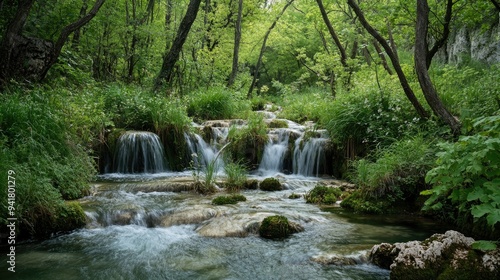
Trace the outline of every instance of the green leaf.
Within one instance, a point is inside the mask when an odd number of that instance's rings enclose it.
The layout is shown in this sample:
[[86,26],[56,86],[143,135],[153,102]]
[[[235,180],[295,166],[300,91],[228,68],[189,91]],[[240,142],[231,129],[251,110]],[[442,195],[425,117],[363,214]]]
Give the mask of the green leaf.
[[477,188],[477,187],[469,193],[467,197],[467,201],[473,201],[482,198],[484,196],[485,196],[484,190],[481,188]]
[[475,241],[472,245],[472,249],[476,250],[489,251],[494,250],[498,247],[497,246],[494,242],[485,240],[477,240],[479,241]]
[[493,227],[498,222],[500,222],[500,209],[496,208],[497,209],[494,209],[488,214],[486,219],[489,225]]
[[485,215],[486,214],[490,213],[494,210],[492,206],[488,204],[482,204],[480,205],[476,205],[472,207],[471,212],[471,213],[474,217],[475,218],[479,218]]

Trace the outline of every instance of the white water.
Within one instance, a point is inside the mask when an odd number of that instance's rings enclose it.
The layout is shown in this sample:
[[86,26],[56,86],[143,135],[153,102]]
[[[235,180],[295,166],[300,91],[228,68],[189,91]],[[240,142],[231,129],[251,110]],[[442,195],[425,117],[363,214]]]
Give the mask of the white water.
[[130,174],[139,173],[158,173],[167,171],[167,165],[165,159],[163,146],[159,138],[156,134],[150,132],[126,131],[117,141],[117,150],[114,159],[115,167],[114,171],[118,173]]
[[278,129],[269,132],[269,141],[266,145],[264,151],[261,162],[259,166],[258,170],[261,174],[268,175],[272,175],[279,172],[282,172],[286,153],[288,150],[290,131],[287,129]]

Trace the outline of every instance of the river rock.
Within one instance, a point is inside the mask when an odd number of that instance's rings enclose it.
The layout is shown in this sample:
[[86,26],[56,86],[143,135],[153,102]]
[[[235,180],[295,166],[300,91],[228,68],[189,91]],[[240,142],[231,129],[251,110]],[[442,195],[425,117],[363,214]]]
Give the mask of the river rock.
[[183,209],[177,212],[172,213],[167,215],[162,218],[161,222],[161,226],[166,227],[175,225],[188,224],[198,224],[204,221],[208,220],[221,214],[220,208],[210,206],[202,205],[204,206],[196,205],[191,207],[188,209]]
[[261,220],[274,214],[271,213],[259,212],[257,213],[246,213],[226,215],[219,216],[213,219],[208,221],[196,229],[197,233],[206,237],[245,237],[249,235],[258,233]]
[[390,273],[391,279],[499,279],[500,275],[499,271],[500,267],[500,249],[489,251],[472,250],[473,239],[455,231],[450,230],[443,234],[435,234],[423,241],[412,241],[404,243],[398,243],[392,244],[384,243],[374,246],[369,253],[369,260],[373,263],[383,268],[390,269]]

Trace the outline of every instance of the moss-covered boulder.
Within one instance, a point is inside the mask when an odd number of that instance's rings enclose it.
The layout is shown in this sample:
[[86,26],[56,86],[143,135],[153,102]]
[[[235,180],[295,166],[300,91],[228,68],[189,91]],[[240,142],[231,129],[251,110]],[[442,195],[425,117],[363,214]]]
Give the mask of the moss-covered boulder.
[[281,183],[277,179],[273,178],[265,178],[260,184],[260,189],[264,191],[279,191],[283,189],[283,187]]
[[323,186],[317,186],[313,188],[313,189],[306,193],[305,198],[307,203],[322,204],[335,204],[340,198],[342,194],[342,191],[338,188]]
[[291,222],[289,222],[287,218],[283,216],[279,215],[271,216],[264,219],[261,224],[259,228],[259,235],[264,238],[271,239],[282,239],[287,237],[291,234],[303,231],[303,227],[298,224]]
[[220,205],[231,204],[235,204],[241,201],[246,201],[246,197],[242,195],[238,194],[232,194],[234,195],[226,196],[219,196],[213,199],[212,202],[213,205]]
[[391,270],[390,275],[390,279],[440,279],[444,280],[449,279],[500,279],[500,249],[485,251],[473,249],[474,238],[466,237],[461,233],[454,231],[448,231],[444,234],[435,234],[422,242],[418,241],[390,244],[384,243],[373,247],[368,255],[371,262],[381,267]]
[[251,180],[247,180],[243,185],[243,188],[246,189],[253,189],[253,190],[257,189],[259,184],[258,180],[252,179]]

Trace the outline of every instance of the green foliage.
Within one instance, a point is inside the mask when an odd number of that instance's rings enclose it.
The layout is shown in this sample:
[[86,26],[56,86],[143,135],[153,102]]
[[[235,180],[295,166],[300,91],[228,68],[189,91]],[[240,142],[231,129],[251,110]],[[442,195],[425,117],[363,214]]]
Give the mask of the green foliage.
[[247,171],[244,165],[236,163],[230,162],[225,164],[224,169],[225,172],[227,177],[226,180],[225,185],[227,190],[232,192],[233,191],[238,191],[243,188],[247,179]]
[[236,204],[241,201],[246,201],[246,197],[240,194],[232,194],[234,195],[226,196],[219,196],[213,199],[212,202],[213,205],[221,205],[232,204]]
[[377,160],[373,162],[366,159],[361,159],[353,163],[352,180],[365,195],[374,198],[389,198],[394,200],[410,196],[415,196],[424,187],[423,180],[426,173],[432,166],[434,159],[431,142],[420,135],[412,138],[404,138],[396,142],[385,148],[377,150],[373,156]]
[[491,241],[483,240],[477,240],[479,241],[475,241],[472,245],[472,249],[477,250],[487,251],[494,250],[497,248],[497,244]]
[[[89,183],[95,171],[93,161],[85,147],[87,143],[81,141],[72,125],[73,121],[81,116],[76,116],[60,101],[64,94],[40,88],[28,89],[24,88],[22,94],[20,89],[13,89],[13,93],[2,95],[0,103],[0,154],[2,159],[0,163],[1,170],[11,170],[15,173],[16,195],[16,213],[18,220],[22,221],[20,231],[23,236],[33,235],[40,237],[45,237],[57,230],[56,219],[61,212],[63,199],[74,199],[79,198],[86,194],[89,188]],[[7,185],[3,184],[1,207],[6,214],[7,206],[6,191]],[[7,172],[2,172],[0,178],[7,183]]]
[[341,207],[347,209],[351,210],[355,212],[371,214],[381,214],[386,213],[390,210],[391,202],[383,199],[375,199],[371,197],[367,197],[363,195],[361,191],[355,191],[340,203]]
[[342,193],[341,189],[324,186],[317,186],[305,194],[304,198],[305,198],[307,203],[322,204],[335,204],[338,200],[342,194]]
[[191,94],[189,98],[187,111],[189,116],[191,116],[198,121],[205,120],[226,119],[234,117],[237,115],[241,117],[243,111],[248,111],[250,107],[249,103],[236,93],[232,92],[228,89],[218,86],[220,87],[211,87],[206,90],[199,90]]
[[457,205],[460,212],[470,212],[476,220],[485,217],[488,224],[493,228],[500,220],[500,114],[495,116],[476,118],[473,123],[473,134],[469,136],[461,136],[456,143],[444,142],[437,145],[442,149],[437,155],[436,167],[429,171],[426,176],[426,181],[433,185],[432,189],[422,193],[430,196],[425,205],[424,210],[437,210],[442,208],[444,201],[449,200],[452,204]]
[[327,113],[331,106],[332,98],[327,91],[317,88],[311,88],[299,93],[285,94],[282,101],[280,104],[283,108],[279,115],[279,117],[288,119],[300,123],[307,121],[319,122],[319,123],[324,125],[322,116]]
[[282,185],[281,184],[278,179],[269,177],[271,178],[267,178],[262,181],[259,186],[261,190],[266,191],[279,191],[283,189]]
[[386,146],[398,139],[403,135],[410,135],[415,134],[422,129],[422,122],[415,113],[409,101],[400,96],[385,93],[381,94],[373,89],[369,89],[365,91],[350,95],[342,95],[337,98],[323,117],[322,123],[326,124],[329,133],[334,141],[340,143],[346,143],[350,138],[359,145],[368,145],[373,146],[379,144]]
[[231,142],[229,149],[231,159],[235,162],[245,158],[246,162],[240,162],[248,167],[258,164],[266,143],[268,142],[267,130],[267,126],[262,116],[255,113],[250,115],[246,126],[240,127],[232,126],[229,131],[227,141]]

